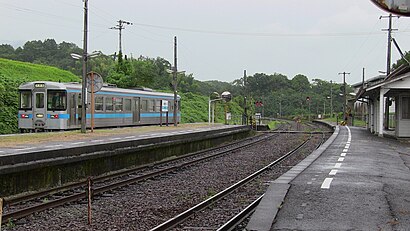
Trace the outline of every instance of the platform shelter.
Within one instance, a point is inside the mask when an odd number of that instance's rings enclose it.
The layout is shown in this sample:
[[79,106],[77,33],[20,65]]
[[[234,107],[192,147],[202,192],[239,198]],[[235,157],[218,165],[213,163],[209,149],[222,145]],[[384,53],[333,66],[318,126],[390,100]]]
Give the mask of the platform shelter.
[[366,120],[367,124],[367,130],[380,136],[391,135],[397,138],[410,138],[410,65],[403,65],[395,69],[389,76],[381,76],[364,81],[361,85],[359,84],[353,85],[356,89],[356,101],[367,106],[367,116]]

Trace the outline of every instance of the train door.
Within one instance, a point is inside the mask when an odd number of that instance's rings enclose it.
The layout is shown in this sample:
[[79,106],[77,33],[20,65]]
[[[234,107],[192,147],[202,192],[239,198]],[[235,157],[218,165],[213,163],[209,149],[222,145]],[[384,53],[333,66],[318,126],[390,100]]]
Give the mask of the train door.
[[76,94],[70,94],[69,101],[70,99],[69,115],[70,113],[70,126],[74,126],[79,124],[77,115],[78,111],[78,99]]
[[46,100],[45,93],[45,89],[43,88],[35,88],[33,91],[34,98],[33,117],[33,128],[38,129],[44,129],[45,124],[47,116],[46,111],[46,105],[45,98]]
[[133,123],[136,124],[136,123],[140,123],[140,99],[141,98],[137,97],[133,99],[134,103],[133,119]]

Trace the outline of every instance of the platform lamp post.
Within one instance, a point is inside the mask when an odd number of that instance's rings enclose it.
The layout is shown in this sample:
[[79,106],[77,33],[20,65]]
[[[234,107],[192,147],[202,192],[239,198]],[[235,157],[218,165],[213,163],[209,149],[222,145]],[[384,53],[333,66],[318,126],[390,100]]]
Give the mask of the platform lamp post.
[[86,80],[87,72],[87,62],[89,58],[93,58],[98,56],[102,53],[98,51],[99,52],[94,52],[90,54],[86,53],[82,55],[77,54],[75,53],[71,53],[70,56],[74,59],[78,60],[82,60],[83,64],[82,88],[81,95],[82,93],[81,102],[81,119],[82,117],[81,124],[81,131],[82,133],[86,133],[86,114],[87,94]]
[[[208,123],[210,126],[211,122],[211,113],[212,103],[216,103],[214,102],[222,100],[220,97],[219,93],[217,92],[213,92],[210,96],[210,98],[208,104]],[[214,115],[215,105],[213,106],[212,115],[212,122],[213,124],[213,119]]]

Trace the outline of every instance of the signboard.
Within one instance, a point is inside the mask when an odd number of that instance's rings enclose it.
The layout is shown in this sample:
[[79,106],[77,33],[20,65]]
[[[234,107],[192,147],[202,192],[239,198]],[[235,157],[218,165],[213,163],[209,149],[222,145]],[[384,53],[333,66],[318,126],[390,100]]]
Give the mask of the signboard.
[[227,112],[229,113],[226,113],[226,120],[231,120],[232,118],[232,117],[231,113]]
[[405,16],[410,16],[410,0],[370,0],[376,5],[384,10],[394,14]]
[[255,117],[256,119],[260,119],[261,117],[261,113],[255,113]]
[[165,100],[162,100],[161,107],[162,112],[168,112],[169,110],[169,105],[168,107],[169,103],[169,102]]
[[99,91],[103,86],[103,78],[98,73],[94,72],[89,72],[86,77],[86,87],[88,92],[91,93],[92,89],[94,94],[95,93]]

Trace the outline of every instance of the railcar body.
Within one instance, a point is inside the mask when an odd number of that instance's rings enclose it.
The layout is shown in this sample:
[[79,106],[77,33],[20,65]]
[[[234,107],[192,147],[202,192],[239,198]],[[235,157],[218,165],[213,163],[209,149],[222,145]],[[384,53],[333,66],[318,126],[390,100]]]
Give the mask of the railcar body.
[[[19,92],[20,98],[19,102],[18,125],[21,132],[40,131],[79,129],[81,124],[81,84],[77,83],[62,83],[42,81],[23,83],[19,88]],[[125,89],[109,86],[104,86],[99,92],[94,93],[94,128],[142,125],[150,125],[159,124],[161,119],[163,124],[167,123],[173,123],[173,111],[174,99],[173,94],[142,90]],[[91,126],[91,111],[90,92],[86,97],[87,104],[86,115],[87,127]],[[177,122],[180,122],[180,98],[178,95],[177,100]]]

